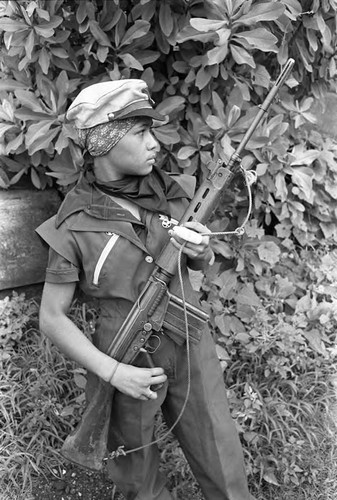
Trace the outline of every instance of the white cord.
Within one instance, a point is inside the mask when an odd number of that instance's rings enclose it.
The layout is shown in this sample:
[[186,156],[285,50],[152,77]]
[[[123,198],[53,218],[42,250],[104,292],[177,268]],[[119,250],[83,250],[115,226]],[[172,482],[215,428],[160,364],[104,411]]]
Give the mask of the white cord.
[[[108,458],[113,459],[117,458],[122,455],[126,455],[143,449],[158,443],[167,437],[177,425],[181,418],[185,410],[189,397],[191,385],[191,371],[190,348],[190,341],[188,320],[185,296],[184,291],[181,260],[183,249],[186,243],[183,243],[180,247],[178,255],[178,273],[183,305],[184,317],[186,336],[187,377],[187,386],[186,393],[182,407],[175,421],[167,431],[160,437],[142,446],[129,450],[125,451],[123,445],[119,447],[108,455]],[[256,178],[255,172],[241,169],[244,177],[248,193],[249,204],[247,213],[243,223],[241,226],[232,231],[204,233],[201,235],[211,237],[229,235],[231,234],[240,236],[244,234],[245,230],[244,227],[247,223],[250,217],[252,209],[252,195],[250,186],[255,182]]]

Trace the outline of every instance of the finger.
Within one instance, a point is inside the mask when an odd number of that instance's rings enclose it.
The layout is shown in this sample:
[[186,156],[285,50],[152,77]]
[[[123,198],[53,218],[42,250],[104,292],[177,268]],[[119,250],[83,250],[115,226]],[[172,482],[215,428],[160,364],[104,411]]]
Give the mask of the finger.
[[166,382],[167,378],[167,377],[164,373],[163,375],[157,376],[151,378],[151,385],[153,384],[162,383]]
[[161,367],[154,367],[150,369],[151,375],[152,377],[163,376],[164,374],[164,369]]
[[211,233],[211,231],[204,225],[199,222],[195,221],[191,221],[184,223],[183,226],[194,230],[200,233]]
[[152,391],[149,387],[144,395],[146,399],[151,400],[157,399],[158,396],[156,392]]
[[183,240],[177,237],[173,238],[174,237],[170,238],[170,242],[179,250],[182,246],[186,244],[186,241]]

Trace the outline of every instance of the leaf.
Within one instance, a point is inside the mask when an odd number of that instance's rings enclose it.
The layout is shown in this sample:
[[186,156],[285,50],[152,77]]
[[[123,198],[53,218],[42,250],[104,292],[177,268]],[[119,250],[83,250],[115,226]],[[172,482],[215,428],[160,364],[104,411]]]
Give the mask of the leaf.
[[14,127],[15,125],[16,124],[12,124],[0,123],[0,138],[2,138],[8,130]]
[[264,21],[270,21],[278,19],[283,13],[286,7],[279,2],[265,2],[258,4],[254,4],[248,13],[235,20],[233,23],[233,27],[243,24],[248,25],[254,25],[259,22]]
[[313,329],[307,332],[303,329],[302,334],[308,341],[313,350],[322,355],[326,357],[328,357],[328,353],[322,339],[322,337],[318,329]]
[[8,142],[6,148],[6,154],[14,153],[14,151],[17,155],[20,152],[19,149],[24,142],[24,135],[22,131],[18,136]]
[[224,45],[218,46],[210,50],[206,53],[207,57],[207,64],[209,65],[220,64],[226,57],[228,53],[228,46],[229,45],[225,44]]
[[236,123],[240,116],[241,112],[240,108],[238,106],[234,105],[233,105],[230,110],[228,115],[227,122],[229,128],[230,128]]
[[10,78],[6,79],[4,78],[0,80],[0,91],[14,91],[18,89],[27,89],[28,85],[13,79]]
[[133,56],[132,55],[128,53],[122,54],[120,52],[119,56],[122,60],[127,68],[133,68],[141,71],[144,69],[140,62]]
[[275,181],[276,195],[282,202],[286,202],[288,195],[288,190],[286,182],[283,173],[277,173],[275,177]]
[[40,52],[38,61],[41,68],[44,74],[48,74],[48,71],[50,63],[50,58],[48,53],[44,46],[41,50]]
[[112,47],[111,43],[107,35],[101,28],[98,22],[94,20],[90,20],[89,23],[89,27],[91,32],[93,36],[101,46]]
[[54,29],[60,25],[63,21],[63,18],[59,16],[52,16],[54,17],[50,21],[46,23],[42,23],[38,25],[34,25],[33,27],[36,33],[41,36],[45,38],[51,38],[54,34],[55,33]]
[[25,168],[21,168],[23,169],[16,174],[10,179],[10,185],[15,185],[20,179],[23,175],[27,173],[28,168],[27,167]]
[[171,10],[170,6],[166,2],[162,2],[160,3],[159,14],[159,24],[162,31],[166,37],[170,36],[173,30],[174,26]]
[[[35,123],[29,126],[25,137],[25,141],[28,148],[29,154],[31,155],[37,150],[34,146],[34,151],[32,151],[33,146],[38,142],[44,145],[46,140],[48,140],[48,144],[45,147],[49,145],[50,140],[49,139],[49,132],[51,127],[55,122],[52,120],[45,120],[43,124],[39,123]],[[58,128],[56,128],[56,133],[58,132]],[[40,149],[42,148],[37,148]]]
[[38,8],[37,7],[36,11],[38,15],[41,19],[43,19],[47,21],[50,21],[50,15],[48,11]]
[[218,358],[221,363],[222,370],[226,369],[230,360],[230,357],[226,349],[218,344],[215,345],[217,356]]
[[295,156],[295,158],[291,161],[290,165],[310,165],[319,157],[320,153],[318,150],[309,150],[305,151],[297,150],[294,148],[293,152],[291,154],[291,158]]
[[267,482],[274,485],[279,486],[279,484],[273,471],[269,470],[266,470],[263,475],[263,479]]
[[189,40],[205,42],[203,43],[216,39],[217,35],[213,32],[207,33],[201,33],[192,27],[190,26],[186,26],[177,34],[176,38],[176,42],[178,43],[182,43]]
[[177,131],[177,127],[172,124],[167,124],[169,125],[164,125],[160,127],[156,128],[153,129],[153,133],[158,140],[162,143],[166,145],[176,144],[180,142],[180,136],[178,132]]
[[4,169],[0,166],[0,188],[3,189],[8,189],[8,188],[10,185],[10,181],[7,175],[7,174]]
[[109,47],[108,47],[100,45],[99,46],[97,50],[97,57],[98,61],[102,63],[105,62],[108,56],[109,52]]
[[237,284],[238,276],[233,270],[227,270],[229,271],[225,271],[220,275],[219,280],[215,280],[215,284],[221,283],[221,288],[219,294],[220,297],[224,300],[225,300],[229,299]]
[[26,52],[26,57],[27,55],[28,59],[31,59],[33,50],[35,45],[35,35],[33,30],[31,30],[28,35],[25,41],[25,44],[24,44]]
[[259,258],[263,261],[268,263],[272,266],[276,264],[279,260],[281,253],[281,251],[278,245],[271,241],[265,241],[258,246],[257,250]]
[[225,337],[230,335],[229,322],[229,317],[223,314],[221,315],[215,316],[215,324],[219,329],[222,335],[225,336]]
[[242,304],[246,306],[260,307],[261,303],[259,298],[255,292],[252,284],[247,284],[249,285],[243,285],[241,289],[239,291],[237,295],[237,303]]
[[212,77],[212,75],[208,68],[201,67],[196,75],[195,84],[198,89],[201,90],[209,83]]
[[32,183],[37,189],[41,189],[41,182],[39,176],[37,172],[34,168],[31,168],[30,172],[31,174],[31,179]]
[[74,373],[74,379],[76,386],[82,389],[85,389],[86,385],[86,377],[78,373]]
[[129,44],[136,39],[137,39],[143,36],[148,33],[149,30],[151,25],[148,21],[138,20],[136,20],[134,24],[127,30],[121,41],[120,46],[127,45]]
[[67,59],[69,56],[69,55],[66,50],[60,47],[50,47],[50,50],[51,54],[55,56],[63,59]]
[[0,21],[0,31],[3,30],[3,31],[12,32],[16,32],[24,30],[31,29],[30,28],[26,23],[12,20],[13,19],[7,19],[2,18]]
[[201,18],[192,18],[190,21],[190,25],[195,29],[198,31],[203,32],[216,31],[222,28],[227,27],[228,27],[228,21],[224,20],[219,21],[217,20],[213,20]]
[[191,146],[184,146],[178,151],[177,156],[180,160],[184,160],[188,158],[197,152],[197,150],[195,147]]
[[230,48],[233,58],[237,64],[246,64],[252,67],[253,68],[255,68],[255,64],[254,60],[250,54],[243,48],[237,46],[233,44],[230,44]]
[[292,175],[292,179],[293,183],[297,185],[300,189],[303,195],[301,198],[304,199],[310,203],[313,203],[314,199],[313,183],[313,179],[312,175],[309,175],[303,172],[295,169]]
[[42,103],[38,100],[33,92],[26,90],[21,90],[19,89],[15,91],[15,94],[21,104],[22,105],[35,112],[42,113],[46,113],[45,109],[42,107]]
[[232,37],[238,39],[243,39],[248,42],[248,43],[252,48],[260,50],[264,52],[278,52],[278,48],[276,44],[277,42],[277,37],[272,34],[271,32],[264,28],[258,28],[258,29],[237,33]]
[[212,115],[208,115],[206,119],[206,122],[209,127],[213,130],[219,130],[223,128],[224,127],[224,123],[219,119],[219,117]]
[[165,99],[160,103],[157,105],[156,110],[160,113],[164,115],[169,115],[174,112],[177,112],[183,109],[185,102],[185,98],[181,96],[172,96],[174,97],[169,97]]

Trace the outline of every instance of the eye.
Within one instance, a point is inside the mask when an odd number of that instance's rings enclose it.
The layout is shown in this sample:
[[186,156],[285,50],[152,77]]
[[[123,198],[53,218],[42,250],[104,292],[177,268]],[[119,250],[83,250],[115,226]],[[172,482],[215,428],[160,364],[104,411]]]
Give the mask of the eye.
[[138,132],[138,134],[143,135],[147,132],[151,130],[150,129],[149,127],[145,127],[141,128]]

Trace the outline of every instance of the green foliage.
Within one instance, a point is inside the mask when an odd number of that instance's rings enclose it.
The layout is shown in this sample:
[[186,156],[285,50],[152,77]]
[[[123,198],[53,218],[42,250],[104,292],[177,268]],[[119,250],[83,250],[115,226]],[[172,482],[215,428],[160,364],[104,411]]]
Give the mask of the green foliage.
[[[271,240],[266,243],[263,252],[257,241],[247,239],[231,252],[238,253],[237,262],[241,262],[240,270],[230,267],[226,269],[222,261],[206,279],[202,287],[209,300],[203,305],[209,310],[214,331],[216,335],[218,353],[223,365],[226,384],[229,388],[229,401],[240,433],[246,445],[250,473],[260,474],[260,479],[272,484],[292,483],[299,486],[303,482],[313,481],[319,471],[305,463],[309,447],[313,452],[319,443],[316,421],[329,414],[329,401],[333,394],[332,378],[335,372],[333,368],[336,357],[337,296],[335,288],[337,255],[333,252],[296,252],[282,251],[271,272],[269,260],[275,256],[275,249],[270,249],[275,243]],[[243,248],[248,244],[251,255]]]
[[258,177],[253,215],[259,226],[289,243],[295,239],[299,244],[316,243],[322,238],[336,242],[336,145],[315,130],[312,104],[328,90],[334,90],[336,29],[335,18],[337,7],[335,0],[270,2],[234,0],[219,1],[183,0],[113,0],[77,1],[59,0],[0,1],[0,30],[3,39],[0,126],[0,186],[5,189],[18,182],[23,175],[28,175],[36,188],[50,187],[53,177],[64,190],[77,179],[83,160],[72,130],[65,120],[65,110],[79,90],[90,83],[111,79],[140,77],[146,80],[162,112],[168,114],[167,122],[154,130],[162,148],[159,164],[169,170],[181,170],[199,177],[206,174],[210,160],[227,159],[250,124],[271,83],[289,56],[296,60],[293,74],[281,91],[279,103],[275,103],[243,154],[243,167],[255,166]]
[[[85,380],[84,370],[65,360],[56,348],[38,332],[38,305],[32,300],[26,300],[24,295],[13,294],[12,298],[8,297],[0,301],[1,319],[1,346],[0,371],[0,474],[1,494],[8,494],[8,498],[20,498],[26,498],[31,486],[33,475],[45,472],[54,465],[63,463],[58,450],[63,439],[72,429],[83,409],[84,399],[83,389]],[[76,316],[76,322],[83,330],[90,332],[90,310],[87,319],[83,320],[83,313],[87,311],[82,307],[74,306],[73,312]]]

